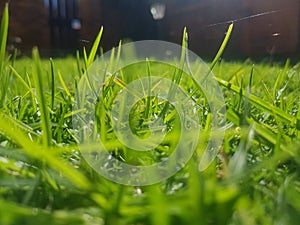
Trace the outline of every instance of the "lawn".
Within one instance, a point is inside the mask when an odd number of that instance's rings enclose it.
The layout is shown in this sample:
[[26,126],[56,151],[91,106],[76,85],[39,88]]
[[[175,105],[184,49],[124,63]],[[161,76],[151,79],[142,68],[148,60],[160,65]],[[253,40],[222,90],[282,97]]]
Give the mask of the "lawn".
[[[100,31],[90,52],[63,59],[41,59],[37,49],[33,49],[32,57],[16,59],[14,55],[5,54],[8,20],[7,8],[3,15],[0,32],[1,41],[0,46],[0,225],[23,225],[27,224],[64,225],[132,224],[139,225],[154,224],[158,225],[177,224],[213,225],[270,224],[298,224],[300,217],[300,64],[291,64],[290,62],[254,63],[249,59],[242,62],[229,62],[219,60],[230,35],[230,26],[219,52],[207,68],[212,70],[214,75],[207,74],[220,87],[226,112],[221,110],[216,113],[216,122],[212,119],[214,115],[209,98],[196,80],[191,79],[187,74],[162,63],[155,63],[146,59],[143,64],[137,64],[106,77],[100,86],[90,82],[88,72],[95,63],[106,63],[111,69],[119,59],[119,53],[115,51],[107,62],[97,59],[102,30]],[[129,86],[126,73],[131,73],[130,80],[143,78],[158,86],[159,82],[152,76],[162,71],[164,78],[171,80],[189,95],[189,122],[198,121],[194,126],[202,131],[194,136],[181,122],[181,112],[172,104],[154,94],[139,99],[128,112],[130,131],[139,139],[149,139],[152,118],[162,118],[165,137],[149,152],[137,152],[120,141],[114,131],[114,115],[125,114],[126,105],[121,100],[114,104],[116,94],[125,89],[134,96],[139,92]],[[105,178],[92,167],[88,157],[84,157],[94,146],[88,143],[82,146],[79,137],[85,138],[85,124],[91,123],[87,108],[94,111],[92,130],[109,153],[108,162],[103,161],[106,170],[120,171],[115,178],[123,174],[120,162],[145,166],[160,162],[171,156],[179,142],[179,137],[184,137],[186,149],[195,136],[198,141],[191,157],[175,174],[151,185],[122,185]],[[199,166],[203,152],[209,144],[209,138],[220,144],[215,158],[203,170]],[[94,104],[87,96],[78,94],[84,88],[96,93],[97,100]],[[222,128],[223,138],[211,132],[214,125]],[[177,63],[180,67],[189,63],[184,53]],[[173,102],[176,89],[166,89],[166,93]],[[150,91],[141,83],[145,95]],[[79,117],[81,122],[77,127],[74,123]],[[110,156],[118,160],[110,164]],[[189,67],[193,70],[196,65],[192,63]],[[187,43],[183,37],[183,49]],[[180,136],[183,129],[187,133]]]

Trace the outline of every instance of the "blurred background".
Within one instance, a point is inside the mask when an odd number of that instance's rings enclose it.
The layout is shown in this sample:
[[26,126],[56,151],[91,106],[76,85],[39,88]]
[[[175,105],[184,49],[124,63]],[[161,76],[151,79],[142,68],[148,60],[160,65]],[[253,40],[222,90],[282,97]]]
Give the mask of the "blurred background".
[[[230,22],[234,21],[235,25],[231,41],[227,47],[226,55],[234,57],[247,56],[299,56],[300,52],[300,0],[159,0],[34,0],[9,0],[10,16],[8,50],[13,51],[17,48],[21,54],[30,54],[33,46],[38,46],[42,55],[48,56],[72,54],[77,49],[90,48],[101,26],[104,26],[104,35],[102,41],[102,45],[105,51],[117,45],[120,40],[133,41],[151,39],[156,39],[168,41],[180,44],[183,29],[186,25],[189,36],[189,48],[202,57],[212,57],[218,49]],[[1,0],[0,6],[1,14],[7,0]]]

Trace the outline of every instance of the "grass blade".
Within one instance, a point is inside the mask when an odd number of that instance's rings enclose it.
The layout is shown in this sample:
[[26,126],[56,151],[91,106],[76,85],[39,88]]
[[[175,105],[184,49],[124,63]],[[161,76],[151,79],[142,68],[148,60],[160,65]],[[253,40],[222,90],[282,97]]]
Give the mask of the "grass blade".
[[[267,112],[271,114],[275,114],[277,117],[282,119],[283,121],[287,122],[292,125],[296,123],[296,119],[291,115],[286,112],[279,109],[280,108],[275,107],[264,101],[252,94],[250,94],[247,96],[249,99],[250,103],[262,110]],[[240,94],[241,93],[241,89],[238,87],[230,83],[219,78],[215,77],[219,84],[238,94]],[[242,90],[242,94],[244,96],[246,96],[245,90]]]
[[66,85],[60,72],[59,70],[58,72],[58,76],[61,84],[66,93],[70,98],[73,102],[73,98],[69,90]]
[[0,129],[0,133],[17,144],[22,147],[25,152],[31,157],[38,160],[43,160],[54,169],[55,169],[65,175],[72,182],[79,187],[86,189],[90,187],[89,181],[79,172],[72,167],[58,159],[56,155],[55,155],[50,151],[43,151],[50,148],[45,148],[41,146],[36,143],[31,141],[24,131],[15,125],[16,123],[14,119],[1,113],[0,114],[0,122],[1,126]]
[[3,13],[2,20],[1,19],[0,36],[1,39],[0,44],[0,76],[2,75],[3,65],[5,54],[7,40],[8,32],[9,16],[8,7],[8,3],[6,3]]
[[55,83],[54,64],[53,60],[50,57],[50,61],[51,75],[51,109],[54,110],[54,106],[55,92]]
[[273,90],[273,98],[275,102],[277,97],[278,91],[278,89],[284,84],[284,80],[286,80],[287,71],[288,71],[290,64],[290,60],[287,60],[285,64],[285,66],[283,70],[279,73],[276,79]]
[[213,61],[210,66],[211,71],[215,66],[217,62],[222,55],[226,47],[231,35],[233,28],[233,22],[229,27],[226,34],[224,39]]
[[89,67],[93,62],[95,58],[97,51],[97,50],[99,46],[100,42],[103,32],[103,28],[102,26],[96,38],[92,47],[91,51],[87,60],[87,67]]
[[27,90],[30,91],[31,89],[24,79],[22,77],[14,68],[15,67],[10,66],[9,67],[14,75],[16,76]]
[[80,79],[83,73],[83,72],[80,65],[80,55],[79,51],[76,51],[76,62],[77,70],[79,78]]
[[8,8],[8,4],[6,3],[3,13],[0,29],[0,109],[3,106],[7,91],[8,85],[9,75],[4,73],[5,63],[5,55],[8,32],[9,16]]
[[47,102],[45,98],[44,91],[43,83],[42,80],[43,80],[42,76],[43,76],[40,63],[40,59],[39,54],[37,48],[33,48],[33,55],[35,66],[33,73],[33,78],[35,83],[37,98],[41,116],[41,125],[43,133],[42,136],[43,144],[46,148],[46,146],[50,146],[52,138],[51,128],[50,117],[49,111],[47,107]]
[[[179,84],[180,83],[183,72],[183,70],[185,63],[187,49],[188,37],[187,31],[185,26],[183,33],[182,44],[180,60],[179,65],[179,69],[177,68],[174,72],[174,73],[171,84],[168,94],[167,99],[171,102],[175,95],[176,88]],[[166,104],[158,117],[166,119],[165,118],[166,114],[169,108],[169,106],[170,105]]]

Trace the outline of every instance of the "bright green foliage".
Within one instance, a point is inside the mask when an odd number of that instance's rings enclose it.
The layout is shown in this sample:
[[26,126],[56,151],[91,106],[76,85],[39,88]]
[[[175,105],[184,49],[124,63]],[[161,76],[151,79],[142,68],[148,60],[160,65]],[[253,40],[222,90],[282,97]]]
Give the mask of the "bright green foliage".
[[[96,57],[102,33],[101,29],[90,54],[84,51],[83,60],[79,55],[75,58],[40,60],[37,49],[33,50],[33,59],[21,59],[16,61],[4,55],[3,47],[6,42],[8,18],[7,6],[1,22],[0,67],[0,225],[28,224],[33,225],[97,225],[101,224],[116,225],[134,224],[139,225],[153,224],[158,225],[179,224],[206,225],[289,224],[298,224],[300,217],[300,157],[299,153],[300,139],[300,64],[292,65],[288,62],[283,66],[263,64],[253,65],[250,59],[243,62],[217,62],[224,50],[232,29],[231,25],[222,46],[211,66],[214,70],[215,78],[222,88],[226,103],[227,113],[226,133],[220,153],[209,168],[203,172],[198,171],[197,153],[181,171],[167,180],[155,185],[143,187],[122,186],[108,181],[96,173],[83,159],[77,147],[72,124],[72,106],[77,85],[80,79],[85,76],[86,69]],[[112,75],[103,86],[103,95],[99,97],[102,104],[97,106],[97,118],[103,126],[98,127],[101,137],[105,137],[112,154],[121,160],[132,159],[126,151],[118,151],[120,143],[114,141],[104,109],[108,109],[116,87],[124,88],[124,83]],[[170,130],[177,122],[173,108],[161,103],[155,96],[139,102],[131,116],[133,130],[140,136],[146,135],[142,130],[148,124],[136,118],[162,114]],[[206,115],[202,122],[205,131],[209,129],[210,114],[204,103],[201,113]],[[183,73],[170,71],[175,83],[185,82]],[[154,68],[148,60],[145,64],[148,78],[158,68]],[[161,158],[168,154],[168,150],[162,146],[156,152],[155,157]],[[176,131],[164,141],[171,144],[176,142]],[[109,66],[114,66],[119,60],[120,52],[117,52],[115,61],[113,55]],[[185,48],[187,35],[184,31],[183,47]],[[186,82],[187,89],[195,84]],[[180,63],[184,63],[185,49]]]
[[6,42],[7,42],[8,30],[9,19],[8,10],[8,4],[6,4],[4,9],[2,18],[1,22],[0,31],[0,107],[2,107],[4,102],[5,97],[8,89],[9,75],[8,71],[6,69],[7,62],[5,58]]

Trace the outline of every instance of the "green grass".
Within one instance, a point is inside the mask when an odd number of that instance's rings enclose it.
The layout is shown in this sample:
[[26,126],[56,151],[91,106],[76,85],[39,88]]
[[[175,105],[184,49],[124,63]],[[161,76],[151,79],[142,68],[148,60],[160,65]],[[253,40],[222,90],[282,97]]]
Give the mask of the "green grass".
[[[153,224],[159,225],[176,224],[215,224],[219,225],[262,224],[298,224],[300,217],[300,86],[300,64],[292,65],[288,61],[283,65],[253,64],[250,59],[243,62],[217,62],[226,45],[222,46],[211,66],[222,89],[226,104],[227,113],[225,137],[220,152],[209,168],[202,172],[198,171],[198,157],[205,143],[200,143],[194,156],[184,168],[169,179],[158,184],[143,187],[123,186],[109,181],[97,174],[83,159],[76,143],[75,131],[72,126],[72,107],[77,86],[86,75],[85,70],[96,58],[102,32],[102,28],[90,54],[85,52],[83,57],[50,60],[40,59],[37,49],[33,49],[33,58],[25,58],[17,60],[4,54],[8,16],[7,7],[1,22],[0,65],[0,225],[38,224],[55,225],[139,224]],[[112,109],[110,105],[115,93],[124,86],[123,81],[112,76],[105,82],[97,111],[98,129],[112,155],[127,162],[148,164],[168,156],[176,144],[178,116],[173,107],[154,97],[140,100],[131,115],[131,126],[136,135],[142,138],[147,136],[148,121],[149,117],[162,115],[170,132],[161,145],[156,148],[153,154],[142,154],[136,155],[116,141],[106,110]],[[193,95],[200,99],[201,94],[196,85],[182,74],[171,70],[168,77],[178,83],[182,83],[184,89],[194,88]],[[198,112],[201,116],[200,124],[205,130],[209,130],[210,115],[206,102],[196,102],[203,107]],[[148,77],[160,69],[147,62],[145,66]],[[110,62],[111,68],[119,59],[119,51]]]

